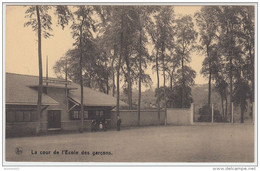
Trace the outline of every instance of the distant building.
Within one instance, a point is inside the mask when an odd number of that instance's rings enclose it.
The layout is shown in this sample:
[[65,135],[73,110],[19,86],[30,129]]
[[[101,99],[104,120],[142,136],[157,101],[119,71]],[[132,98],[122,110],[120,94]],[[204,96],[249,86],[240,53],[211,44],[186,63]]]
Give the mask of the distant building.
[[[39,117],[37,112],[38,86],[38,76],[20,75],[21,74],[6,73],[6,117],[6,137],[11,136],[34,135],[36,131],[36,127],[39,122]],[[42,106],[43,112],[43,131],[47,132],[56,130],[65,131],[74,131],[79,130],[81,125],[80,104],[80,85],[71,82],[67,82],[67,89],[65,86],[66,80],[54,78],[45,79],[44,77],[43,82]],[[91,124],[91,120],[105,121],[106,120],[109,122],[111,118],[111,111],[116,105],[116,98],[106,94],[84,87],[84,130],[90,130]],[[121,101],[120,102],[120,106],[126,106],[127,104]]]

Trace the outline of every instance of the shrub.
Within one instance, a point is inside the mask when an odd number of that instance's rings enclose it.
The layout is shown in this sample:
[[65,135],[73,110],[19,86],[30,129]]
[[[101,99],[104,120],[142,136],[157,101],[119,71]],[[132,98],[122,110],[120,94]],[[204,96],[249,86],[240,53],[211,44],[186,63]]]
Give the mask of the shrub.
[[[199,113],[200,117],[198,119],[199,122],[211,122],[212,118],[211,114],[212,110],[210,105],[204,105],[203,107],[199,109]],[[220,114],[219,110],[214,109],[214,122],[222,122],[224,121],[221,115]]]

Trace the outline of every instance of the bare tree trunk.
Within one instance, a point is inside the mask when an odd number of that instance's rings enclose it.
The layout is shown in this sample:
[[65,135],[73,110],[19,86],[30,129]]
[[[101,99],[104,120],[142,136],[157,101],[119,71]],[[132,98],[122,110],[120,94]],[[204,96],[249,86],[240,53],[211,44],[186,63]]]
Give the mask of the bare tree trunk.
[[227,95],[225,95],[225,122],[227,120],[228,108],[228,102]]
[[109,75],[107,75],[106,84],[106,94],[109,94]]
[[209,72],[209,76],[208,89],[208,105],[212,104],[211,103],[211,74],[212,76],[211,72],[211,68]]
[[[230,68],[229,72],[230,86],[230,121],[231,123],[232,115],[231,117],[232,113],[232,109],[233,95],[233,53],[234,55],[233,51],[233,47],[231,50],[231,53],[229,50],[229,55],[230,59],[229,62]],[[230,32],[231,36],[231,42],[229,42],[233,44],[233,37],[232,33],[233,35],[232,31]],[[233,26],[232,24],[232,28],[233,30]]]
[[140,45],[139,50],[139,86],[138,101],[138,127],[140,124],[140,117],[141,101],[141,88],[142,72],[142,65],[141,67],[142,63],[142,46],[141,48],[142,44],[142,29],[140,26],[140,37],[139,41]]
[[117,54],[116,56],[116,45],[114,45],[114,56],[112,62],[112,85],[113,83],[112,88],[112,94],[113,98],[115,94],[115,75],[114,66],[114,62],[116,58]]
[[222,117],[225,118],[224,109],[224,100],[222,95],[221,97],[221,103],[222,107],[221,105],[222,109]]
[[244,107],[242,107],[242,104],[240,104],[241,112],[241,120],[240,118],[241,123],[244,123],[244,110],[245,112]]
[[232,108],[231,105],[232,107],[233,97],[233,72],[232,61],[232,57],[230,57],[230,69],[229,73],[230,71],[229,75],[230,79],[229,77],[230,81],[230,123],[231,121]]
[[120,83],[119,75],[120,73],[121,61],[123,50],[123,33],[124,25],[123,14],[121,17],[121,27],[120,42],[120,52],[118,65],[117,70],[117,107],[116,105],[117,112],[117,116],[119,116],[120,115],[119,110],[119,100],[120,92],[119,88],[120,86],[119,81]]
[[208,105],[212,104],[211,103],[211,77],[212,73],[211,68],[211,61],[210,56],[208,51],[209,47],[207,44],[207,54],[209,61],[209,75],[208,90]]
[[170,89],[173,90],[173,83],[172,85],[173,80],[173,76],[171,74],[170,76]]
[[38,56],[39,72],[39,82],[38,93],[37,110],[39,118],[39,123],[37,127],[36,133],[39,134],[42,130],[42,111],[41,107],[42,103],[42,89],[43,85],[42,76],[42,60],[41,43],[41,21],[40,16],[39,7],[37,4],[36,6],[37,19],[38,27]]
[[164,102],[165,102],[164,106],[165,114],[165,123],[164,123],[166,127],[167,123],[167,112],[166,114],[167,110],[166,93],[166,85],[165,70],[165,66],[164,59],[165,61],[164,56],[164,41],[162,44],[162,55],[163,69],[163,82],[164,80],[163,84],[164,98]]
[[254,55],[252,55],[251,47],[250,49],[249,47],[249,51],[251,62],[251,66],[252,64],[253,71],[251,79],[252,92],[251,93],[251,109],[250,107],[251,111],[251,113],[250,113],[251,115],[252,121],[254,116],[253,117],[253,112],[254,108],[253,110],[254,96],[254,75],[255,71],[254,73],[255,69],[254,60]]
[[82,37],[82,27],[84,20],[84,18],[83,18],[81,23],[80,30],[80,46],[79,44],[80,48],[79,46],[80,50],[80,63],[79,67],[80,65],[79,71],[80,69],[80,82],[81,98],[81,109],[80,113],[81,117],[81,125],[80,132],[83,132],[84,130],[84,100],[83,83],[82,70],[83,56],[83,52]]
[[[132,110],[132,91],[131,76],[130,63],[129,61],[127,51],[125,54],[125,58],[127,70],[127,74],[128,90],[128,98],[129,110]],[[127,47],[126,48],[127,50]]]
[[181,108],[183,108],[184,102],[184,90],[185,86],[184,73],[184,56],[182,55],[181,65],[182,69],[182,86],[181,101]]
[[[158,62],[159,64],[158,57],[158,49],[157,47],[156,58],[156,65],[157,79],[157,90],[159,90],[159,82],[160,84],[159,79],[159,66]],[[160,119],[160,102],[158,102],[157,107],[158,115],[158,119]]]

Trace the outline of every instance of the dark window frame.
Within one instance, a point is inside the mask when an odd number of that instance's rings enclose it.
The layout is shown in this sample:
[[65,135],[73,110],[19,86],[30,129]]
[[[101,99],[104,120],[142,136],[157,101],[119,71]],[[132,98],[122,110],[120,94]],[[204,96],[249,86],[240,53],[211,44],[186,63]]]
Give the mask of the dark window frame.
[[[33,116],[33,112],[35,112],[35,110],[6,110],[6,115],[9,115],[11,114],[8,112],[12,112],[14,120],[12,121],[11,121],[7,119],[8,117],[6,116],[6,123],[14,123],[29,122],[36,122],[37,120],[32,119],[34,118]],[[18,112],[21,112],[22,114],[22,120],[18,120]],[[29,118],[28,116],[29,119],[25,119],[28,118],[24,115],[29,114]]]
[[[70,120],[81,120],[81,111],[79,110],[71,110],[73,111],[69,111],[71,112],[69,113],[71,117],[70,116]],[[88,110],[84,110],[84,115],[83,113],[84,117],[84,120],[92,120],[90,119],[89,118],[89,111]],[[77,116],[78,117],[75,117],[75,113]],[[87,114],[87,117],[85,117],[86,115]],[[85,113],[86,111],[87,113]]]

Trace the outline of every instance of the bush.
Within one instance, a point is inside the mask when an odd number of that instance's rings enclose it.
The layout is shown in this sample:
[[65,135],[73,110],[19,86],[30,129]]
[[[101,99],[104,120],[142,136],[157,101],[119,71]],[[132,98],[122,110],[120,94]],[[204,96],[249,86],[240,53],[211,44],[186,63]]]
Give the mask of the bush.
[[[200,117],[198,119],[199,122],[211,122],[212,120],[212,116],[211,114],[212,110],[210,105],[204,105],[203,107],[199,109],[199,113]],[[214,109],[214,122],[222,122],[224,121],[219,111],[219,110]]]

